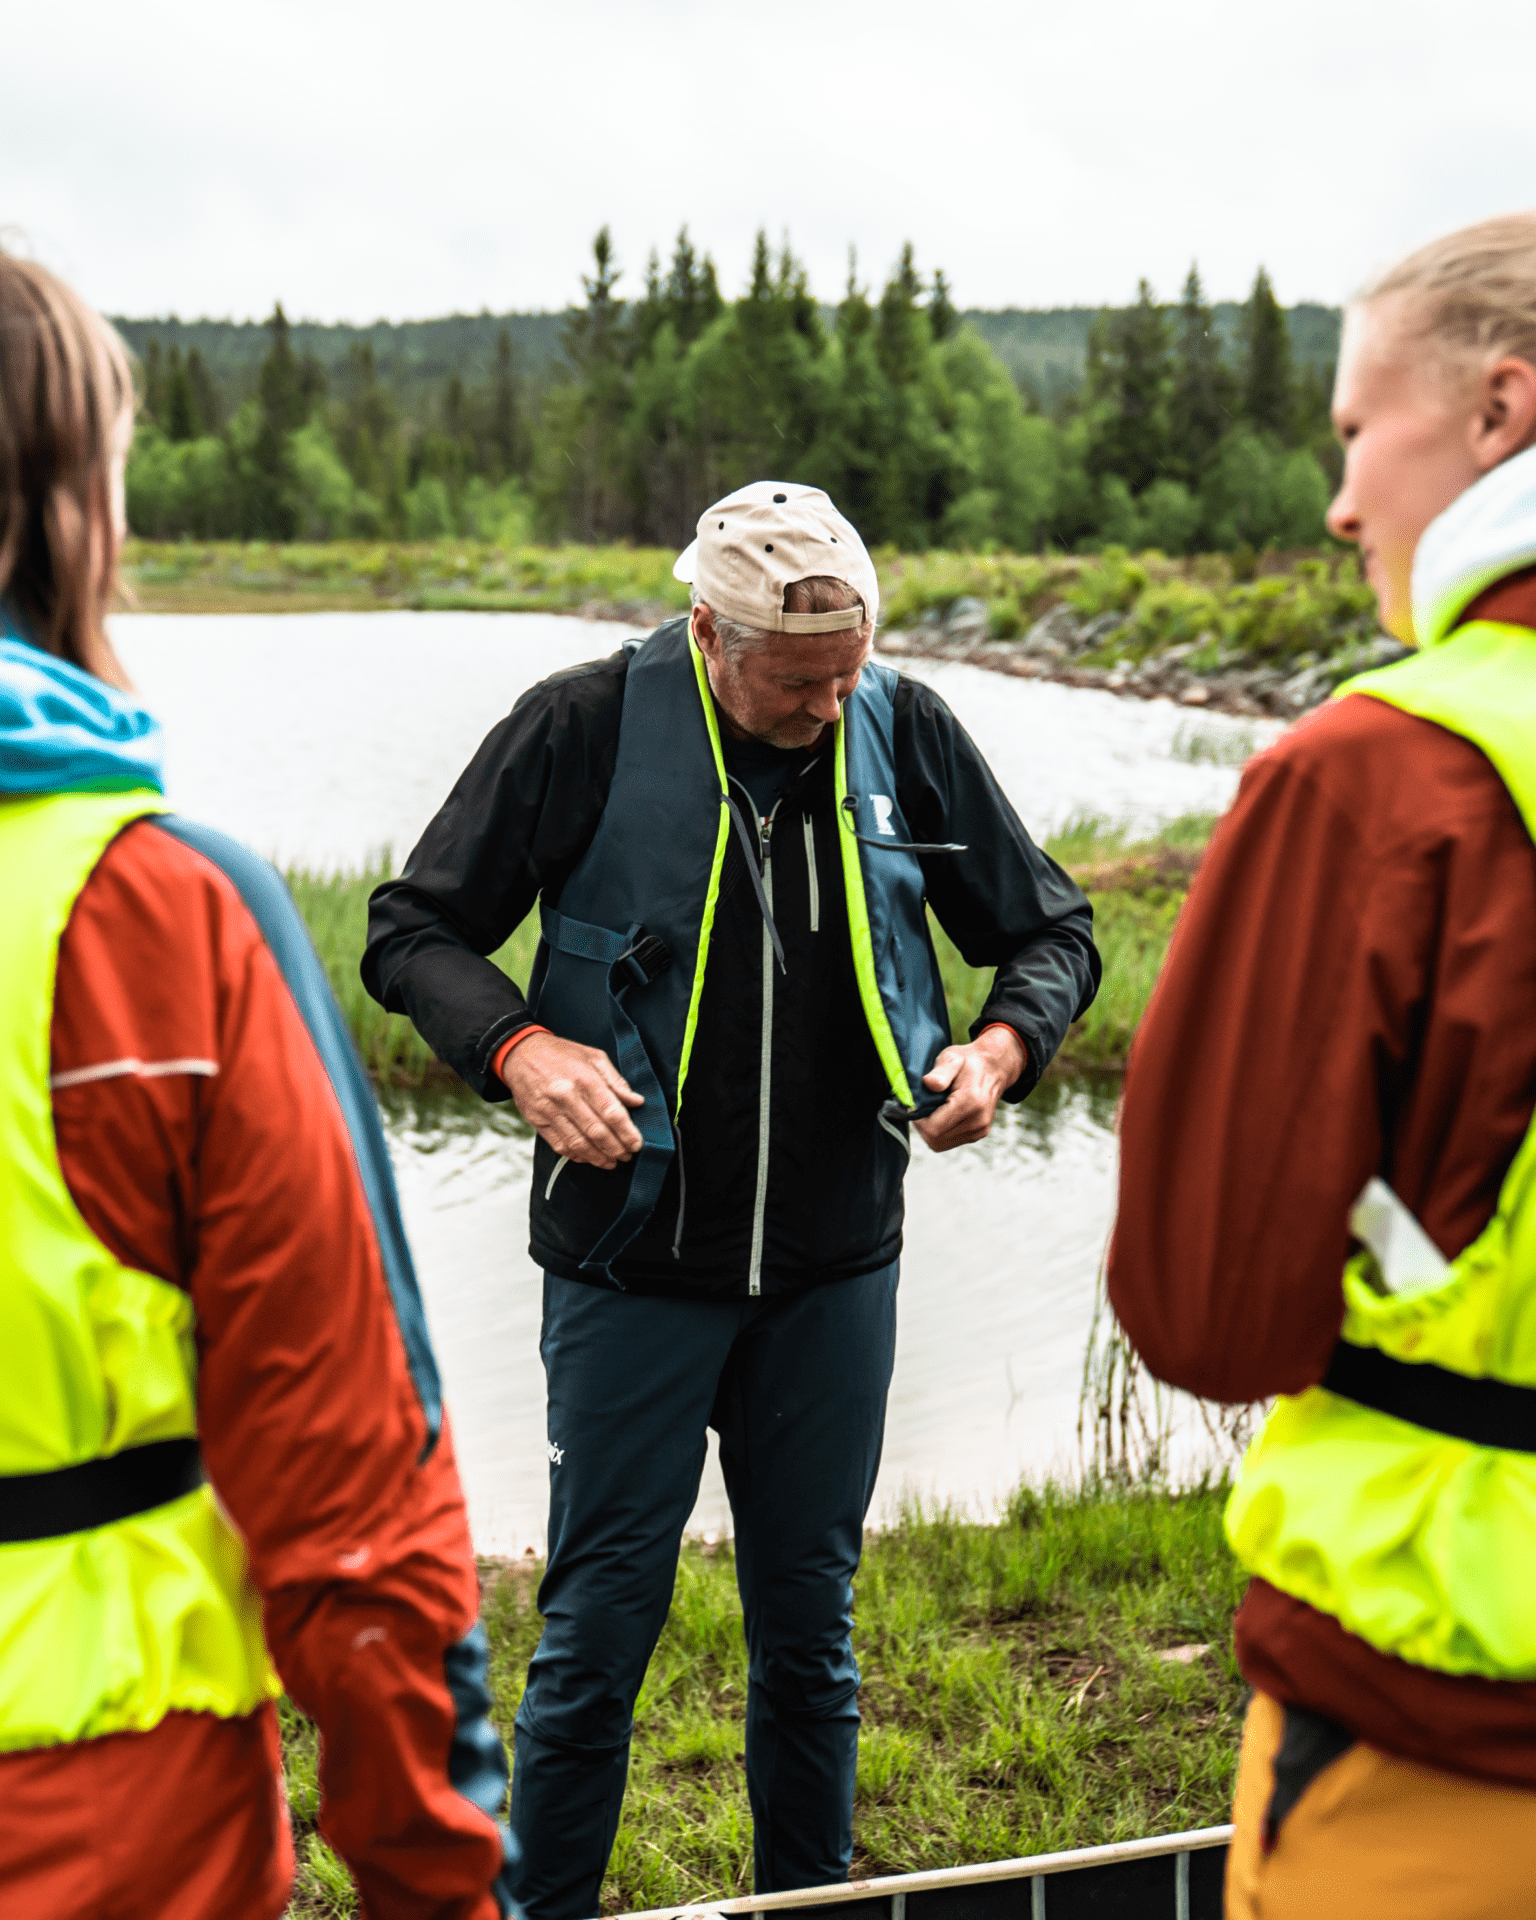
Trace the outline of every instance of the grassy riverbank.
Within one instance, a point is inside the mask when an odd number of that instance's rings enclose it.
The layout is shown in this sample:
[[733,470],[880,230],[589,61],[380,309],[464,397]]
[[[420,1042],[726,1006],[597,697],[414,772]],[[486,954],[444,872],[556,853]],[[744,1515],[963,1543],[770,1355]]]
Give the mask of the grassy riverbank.
[[[898,1526],[868,1537],[856,1589],[855,1639],[864,1679],[855,1829],[855,1872],[890,1873],[1072,1847],[1216,1823],[1227,1817],[1244,1691],[1230,1653],[1230,1620],[1242,1584],[1220,1535],[1221,1488],[1172,1495],[1096,1487],[1077,1493],[1020,1491],[999,1526],[974,1525],[951,1513],[909,1512]],[[638,1705],[629,1794],[603,1902],[608,1913],[750,1892],[750,1821],[742,1769],[746,1665],[731,1548],[686,1545],[670,1616]],[[535,1562],[485,1565],[484,1612],[492,1646],[497,1725],[508,1733],[538,1629]],[[289,1787],[302,1874],[292,1913],[310,1920],[355,1912],[347,1876],[317,1838],[313,1734],[295,1717],[288,1720]]]
[[[939,620],[962,599],[981,603],[980,639],[1015,640],[1056,607],[1105,629],[1081,656],[1085,662],[1140,661],[1175,646],[1212,664],[1227,658],[1280,665],[1349,648],[1376,631],[1374,598],[1351,553],[1205,555],[1182,559],[1110,548],[1100,555],[908,554],[876,549],[884,626],[899,629]],[[609,613],[644,623],[687,608],[688,590],[672,578],[673,550],[619,545],[510,546],[456,539],[425,543],[336,541],[317,544],[133,540],[124,549],[123,574],[136,603],[146,611],[200,612],[353,610],[391,608]]]
[[[1094,900],[1096,934],[1104,962],[1104,986],[1086,1018],[1071,1030],[1059,1060],[1063,1068],[1112,1069],[1122,1065],[1160,967],[1189,880],[1214,823],[1209,815],[1178,820],[1149,842],[1129,843],[1123,831],[1093,822],[1082,823],[1047,842],[1047,849],[1072,872]],[[447,1073],[405,1018],[385,1013],[364,991],[357,971],[366,936],[368,896],[387,871],[381,862],[363,874],[317,875],[294,869],[286,875],[369,1070],[380,1084],[413,1086]],[[935,923],[934,938],[956,1038],[963,1038],[990,985],[992,969],[971,969]],[[537,938],[537,918],[531,915],[492,958],[525,986]]]

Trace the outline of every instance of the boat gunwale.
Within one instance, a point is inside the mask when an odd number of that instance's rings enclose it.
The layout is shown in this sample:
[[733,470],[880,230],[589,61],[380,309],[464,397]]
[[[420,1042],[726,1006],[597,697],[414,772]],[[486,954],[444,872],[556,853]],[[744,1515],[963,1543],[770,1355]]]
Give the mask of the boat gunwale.
[[751,1914],[794,1908],[835,1905],[854,1900],[896,1899],[914,1893],[1017,1879],[1033,1879],[1082,1869],[1163,1856],[1183,1854],[1230,1845],[1235,1829],[1227,1825],[1014,1859],[871,1878],[795,1891],[733,1897],[722,1901],[701,1901],[615,1916],[615,1920],[689,1920],[690,1916]]

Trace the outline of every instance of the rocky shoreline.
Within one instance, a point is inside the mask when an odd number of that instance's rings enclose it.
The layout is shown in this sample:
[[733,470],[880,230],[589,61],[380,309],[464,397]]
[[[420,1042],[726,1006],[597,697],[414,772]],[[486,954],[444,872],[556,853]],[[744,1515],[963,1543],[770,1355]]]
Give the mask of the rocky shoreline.
[[1220,654],[1211,643],[1191,642],[1132,657],[1115,657],[1115,637],[1132,626],[1129,614],[1107,613],[1086,619],[1064,604],[1054,607],[1015,640],[991,639],[989,608],[980,598],[962,597],[912,626],[881,632],[877,645],[884,655],[960,661],[1018,677],[1093,688],[1140,699],[1166,698],[1191,709],[1290,720],[1322,703],[1344,679],[1403,657],[1409,650],[1383,633],[1323,655],[1309,654],[1277,663]]

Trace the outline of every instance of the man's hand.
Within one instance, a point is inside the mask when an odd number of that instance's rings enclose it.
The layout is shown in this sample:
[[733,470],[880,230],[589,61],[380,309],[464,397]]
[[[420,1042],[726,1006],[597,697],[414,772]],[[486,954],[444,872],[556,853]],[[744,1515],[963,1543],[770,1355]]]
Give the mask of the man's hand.
[[927,1118],[914,1121],[915,1129],[935,1153],[983,1139],[990,1130],[999,1098],[1024,1072],[1028,1058],[1024,1044],[1013,1030],[1000,1026],[988,1028],[977,1040],[967,1045],[950,1046],[942,1051],[922,1083],[929,1090],[950,1089],[946,1102]]
[[605,1052],[539,1032],[514,1048],[504,1061],[502,1076],[521,1114],[555,1152],[571,1160],[609,1170],[638,1153],[643,1142],[626,1109],[642,1106],[643,1098],[632,1090]]

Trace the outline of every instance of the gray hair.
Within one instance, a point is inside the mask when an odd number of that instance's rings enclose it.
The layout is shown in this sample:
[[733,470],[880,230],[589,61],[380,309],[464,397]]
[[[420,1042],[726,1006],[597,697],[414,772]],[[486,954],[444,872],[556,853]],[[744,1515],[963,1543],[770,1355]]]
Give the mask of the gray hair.
[[[811,576],[786,585],[784,593],[785,612],[812,613],[839,611],[859,603],[859,594],[845,582],[829,576]],[[783,636],[734,621],[711,609],[713,626],[720,641],[724,658],[733,663],[746,653],[758,651]],[[708,603],[695,585],[690,591],[691,606],[695,608]]]
[[[711,609],[714,630],[720,641],[723,655],[729,661],[734,662],[745,653],[759,650],[770,642],[774,636],[768,632],[739,623]],[[693,608],[707,604],[696,586],[690,589],[690,601]]]

